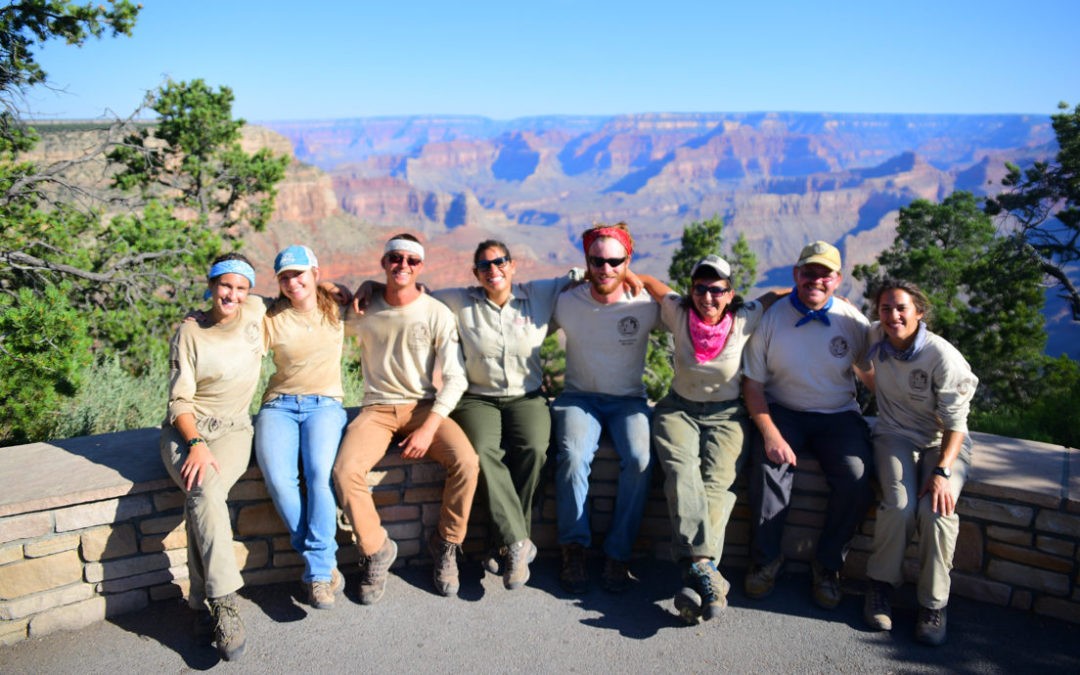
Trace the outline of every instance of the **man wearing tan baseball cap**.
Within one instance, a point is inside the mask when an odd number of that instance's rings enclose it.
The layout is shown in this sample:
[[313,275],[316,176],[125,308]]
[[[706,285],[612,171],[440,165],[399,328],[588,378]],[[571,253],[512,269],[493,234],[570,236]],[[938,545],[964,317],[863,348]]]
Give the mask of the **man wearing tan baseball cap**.
[[804,246],[793,270],[795,289],[787,301],[776,302],[765,314],[744,353],[743,393],[746,407],[757,428],[751,439],[752,478],[750,484],[753,534],[752,563],[743,587],[750,598],[763,598],[771,593],[783,562],[781,537],[791,497],[794,469],[800,457],[816,457],[831,489],[825,523],[813,563],[813,598],[818,605],[834,609],[842,599],[839,577],[848,544],[871,502],[871,448],[869,432],[857,402],[853,371],[868,380],[868,321],[852,304],[832,298],[842,279],[840,251],[828,242],[816,241]]

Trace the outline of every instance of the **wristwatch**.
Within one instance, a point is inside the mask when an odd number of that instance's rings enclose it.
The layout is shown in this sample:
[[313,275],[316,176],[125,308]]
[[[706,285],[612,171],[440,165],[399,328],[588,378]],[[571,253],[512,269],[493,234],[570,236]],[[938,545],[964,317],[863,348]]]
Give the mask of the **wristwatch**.
[[936,466],[932,473],[935,475],[943,477],[947,479],[951,478],[951,471],[948,467],[940,466]]

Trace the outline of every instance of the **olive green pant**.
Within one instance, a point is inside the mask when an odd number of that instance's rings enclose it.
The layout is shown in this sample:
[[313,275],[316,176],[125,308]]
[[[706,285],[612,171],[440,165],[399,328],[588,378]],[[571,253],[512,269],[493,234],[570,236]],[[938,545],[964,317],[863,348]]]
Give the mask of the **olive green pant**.
[[[915,531],[919,530],[917,598],[920,605],[930,609],[941,609],[947,605],[951,586],[950,574],[959,528],[959,517],[955,512],[948,516],[932,511],[929,494],[917,497],[939,461],[941,448],[937,446],[922,448],[907,438],[894,434],[882,434],[873,436],[876,468],[882,492],[882,501],[877,510],[872,552],[867,565],[867,575],[872,579],[897,586],[903,583],[902,566],[906,548]],[[970,468],[971,445],[970,437],[966,437],[958,461],[953,462],[949,484],[954,498],[958,499]]]
[[701,556],[719,560],[723,552],[725,532],[736,498],[733,486],[745,458],[745,442],[749,420],[741,401],[709,402],[696,402],[685,399],[672,392],[657,404],[652,419],[653,443],[665,476],[664,488],[673,530],[672,555],[676,561]]
[[538,391],[523,396],[507,397],[490,397],[465,394],[451,415],[468,436],[478,455],[480,467],[480,483],[486,494],[495,536],[503,546],[530,537],[534,496],[538,488],[550,441],[551,419],[546,399]]
[[237,563],[227,499],[229,491],[250,465],[253,431],[249,417],[232,420],[213,418],[197,419],[197,429],[217,461],[220,471],[210,468],[204,475],[201,486],[193,486],[191,490],[185,490],[185,481],[179,472],[189,454],[185,441],[171,425],[163,424],[160,445],[162,460],[171,477],[186,495],[184,512],[188,555],[187,563],[190,583],[189,604],[192,608],[202,608],[207,598],[218,598],[234,592],[243,586],[243,582]]

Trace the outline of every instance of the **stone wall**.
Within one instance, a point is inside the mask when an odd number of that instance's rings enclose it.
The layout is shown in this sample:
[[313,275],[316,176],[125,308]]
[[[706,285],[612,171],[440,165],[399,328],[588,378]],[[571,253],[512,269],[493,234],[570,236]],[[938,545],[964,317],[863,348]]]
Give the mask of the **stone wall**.
[[[0,501],[0,644],[65,629],[76,629],[107,617],[145,607],[151,601],[178,597],[187,592],[187,540],[182,518],[183,496],[167,477],[157,456],[156,429],[0,449],[0,478],[8,488]],[[955,561],[953,593],[1080,623],[1080,461],[1075,450],[976,434],[975,466],[958,508],[963,521]],[[399,543],[399,565],[430,565],[424,542],[436,525],[444,473],[432,462],[407,462],[392,453],[373,471],[374,496],[389,533]],[[230,492],[237,560],[249,585],[298,580],[303,566],[273,508],[257,468],[250,469]],[[796,566],[811,559],[829,488],[813,462],[801,462],[783,549]],[[618,465],[613,452],[605,447],[594,462],[590,498],[594,531],[604,532],[612,514]],[[670,528],[658,470],[637,544],[638,554],[668,557]],[[741,482],[739,500],[728,529],[722,566],[741,568],[748,562],[749,511]],[[533,535],[543,555],[557,553],[554,493],[549,479],[537,505]],[[855,580],[863,576],[873,530],[872,510],[855,539],[844,575]],[[465,554],[482,553],[488,536],[485,507],[476,504]],[[346,523],[339,529],[339,561],[347,574],[358,558]],[[914,545],[905,566],[909,580],[915,577]]]

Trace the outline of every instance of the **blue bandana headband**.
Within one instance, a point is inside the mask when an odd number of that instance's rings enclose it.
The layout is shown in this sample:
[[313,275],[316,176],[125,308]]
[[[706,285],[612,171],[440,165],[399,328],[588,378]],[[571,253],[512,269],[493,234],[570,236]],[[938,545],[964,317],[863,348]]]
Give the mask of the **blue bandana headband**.
[[211,268],[208,274],[208,279],[212,280],[225,274],[230,273],[238,274],[246,278],[252,287],[255,285],[255,273],[253,268],[247,263],[241,260],[233,259],[216,262]]

